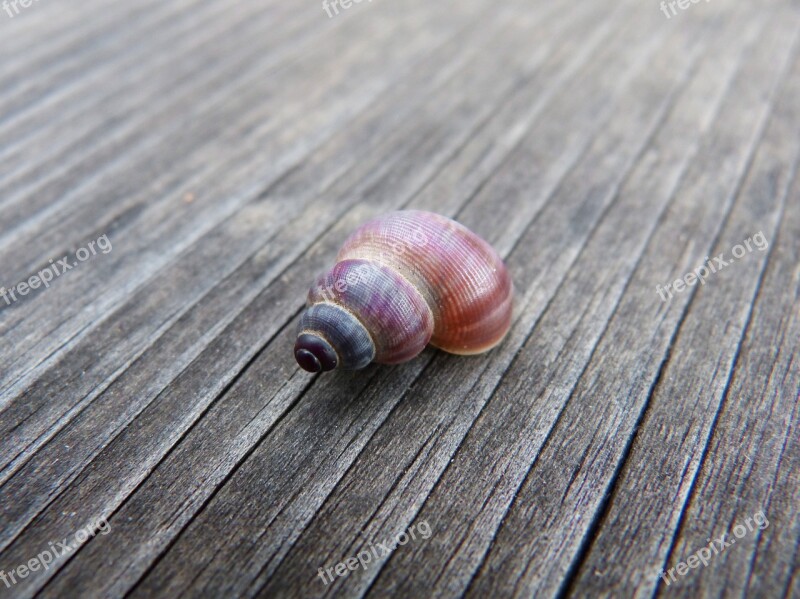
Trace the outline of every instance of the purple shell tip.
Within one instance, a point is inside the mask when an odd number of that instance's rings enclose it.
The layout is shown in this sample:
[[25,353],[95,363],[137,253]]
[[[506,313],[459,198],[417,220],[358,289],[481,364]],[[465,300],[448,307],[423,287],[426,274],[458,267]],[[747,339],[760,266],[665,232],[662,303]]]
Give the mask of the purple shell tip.
[[333,349],[324,339],[312,334],[304,333],[299,336],[295,345],[295,358],[300,367],[309,372],[314,373],[332,370],[336,368],[338,362],[336,353]]
[[322,371],[322,365],[315,355],[309,351],[304,349],[300,349],[294,354],[299,365],[305,370],[311,373],[317,373]]

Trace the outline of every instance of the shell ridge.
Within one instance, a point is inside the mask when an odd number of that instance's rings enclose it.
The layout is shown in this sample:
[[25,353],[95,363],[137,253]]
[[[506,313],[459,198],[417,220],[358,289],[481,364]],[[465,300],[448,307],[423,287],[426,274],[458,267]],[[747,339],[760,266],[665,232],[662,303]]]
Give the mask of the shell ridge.
[[392,264],[387,263],[374,259],[365,259],[365,261],[372,263],[391,271],[396,276],[402,279],[407,285],[418,293],[422,300],[422,302],[427,308],[431,322],[436,322],[435,315],[426,296],[413,281],[408,278],[402,271],[394,268]]

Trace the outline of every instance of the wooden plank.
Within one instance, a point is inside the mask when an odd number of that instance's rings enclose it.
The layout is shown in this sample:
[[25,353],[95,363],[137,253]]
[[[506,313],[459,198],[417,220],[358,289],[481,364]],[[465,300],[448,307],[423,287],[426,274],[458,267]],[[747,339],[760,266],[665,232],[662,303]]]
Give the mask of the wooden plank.
[[[724,530],[704,526],[684,512],[690,494],[702,494],[702,519],[709,507],[727,504],[722,498],[713,501],[697,487],[697,476],[705,458],[727,463],[746,472],[751,469],[749,452],[739,453],[734,445],[708,453],[709,436],[718,429],[721,409],[741,416],[753,409],[747,405],[756,397],[771,397],[775,405],[792,413],[791,387],[779,392],[739,393],[730,386],[734,360],[741,360],[740,340],[745,328],[753,330],[750,312],[754,295],[762,288],[770,295],[772,287],[763,283],[761,274],[768,255],[764,248],[737,260],[730,254],[733,247],[762,230],[766,243],[774,242],[786,207],[786,198],[800,158],[800,139],[783,134],[797,121],[800,104],[800,60],[798,56],[734,210],[712,251],[714,256],[723,253],[733,264],[711,277],[691,301],[671,349],[672,355],[650,399],[604,516],[572,589],[576,593],[630,593],[634,588],[651,593],[657,585],[698,590],[691,579],[660,579],[661,571],[675,567],[676,561],[685,561],[674,546],[676,527],[693,531],[698,548],[708,543],[697,539],[701,534],[717,539]],[[775,586],[761,580],[764,595],[781,596],[786,574],[773,579]],[[739,568],[753,557],[740,546],[736,547]],[[616,546],[620,538],[629,539],[629,543],[615,551],[611,560],[610,544]],[[701,578],[718,588],[722,581],[715,581],[711,573]],[[780,520],[793,517],[790,510],[773,514]],[[781,308],[790,318],[792,301],[784,301]],[[773,458],[781,455],[780,447],[765,454]],[[701,353],[694,349],[706,347],[702,340],[711,340],[707,350]],[[740,515],[742,520],[764,507],[752,507],[753,512]],[[676,404],[675,397],[688,397],[690,401]],[[739,492],[727,496],[739,502]],[[783,434],[771,442],[782,442]],[[659,447],[657,460],[653,449]],[[780,256],[773,247],[771,254]]]
[[[147,246],[153,255],[140,263],[140,277],[150,276],[178,251],[186,248],[180,244],[169,244],[169,252],[164,241],[167,234],[180,235],[182,239],[200,236],[213,222],[213,210],[223,218],[240,206],[246,190],[229,185],[243,171],[252,173],[257,159],[264,175],[256,196],[301,156],[314,146],[314,140],[303,136],[293,140],[293,146],[277,137],[288,134],[275,128],[282,124],[281,118],[296,118],[305,106],[301,103],[286,104],[285,99],[272,98],[281,111],[264,99],[268,96],[250,80],[247,94],[234,95],[238,103],[227,102],[222,113],[189,113],[188,117],[195,120],[192,127],[171,113],[151,118],[150,125],[158,128],[170,121],[174,130],[152,136],[139,152],[141,161],[129,156],[122,162],[118,156],[112,160],[116,170],[103,175],[116,174],[116,180],[94,174],[88,181],[77,186],[67,198],[74,201],[56,205],[50,216],[28,231],[28,236],[34,238],[46,229],[51,245],[48,254],[33,256],[25,248],[30,245],[30,239],[17,233],[13,238],[13,251],[26,261],[18,272],[9,273],[8,277],[19,279],[47,263],[47,259],[75,248],[86,240],[106,233],[128,247],[141,251]],[[306,111],[305,115],[312,134],[323,140],[332,132],[324,123],[338,123],[337,128],[345,124],[340,118],[347,114],[372,98],[364,89],[342,94],[343,74],[330,79],[328,88],[317,85],[315,90],[299,90],[316,103],[315,112]],[[393,65],[422,56],[427,48],[422,42],[416,54],[409,54],[402,43],[414,19],[410,16],[399,23],[385,23],[381,29],[388,35],[394,34],[394,46],[385,46],[387,53],[381,62],[363,52],[366,46],[352,45],[343,59],[359,57],[365,69],[387,68],[386,61],[393,60]],[[90,274],[106,270],[101,289],[108,287],[121,295],[136,282],[128,277],[125,286],[107,274],[119,271],[113,257]],[[174,206],[186,189],[209,189],[209,194],[198,194],[190,210],[175,211]],[[284,68],[283,75],[288,79],[262,77],[262,81],[292,89],[303,72]],[[108,202],[108,198],[126,198],[115,204],[115,210],[100,222],[90,217],[99,203]],[[44,327],[11,331],[27,344],[53,332]],[[259,147],[268,155],[274,151],[282,157],[264,169],[263,160],[253,153],[252,147]],[[226,171],[228,186],[223,202],[215,194],[215,184]],[[207,169],[208,160],[224,149],[225,158],[216,169]],[[256,107],[255,116],[242,114],[235,127],[229,125],[231,118],[247,107]],[[254,137],[237,140],[238,153],[231,154],[229,148],[234,138],[249,130]],[[240,90],[235,87],[222,94],[211,94],[212,106]],[[79,297],[81,286],[98,282],[84,280],[82,285],[72,284],[72,297]],[[143,190],[140,181],[143,174],[154,178],[153,184]],[[169,148],[168,156],[152,155],[155,147]],[[304,63],[318,62],[320,57],[305,52]],[[81,320],[73,320],[73,330],[82,330]],[[259,64],[273,66],[269,54]],[[113,157],[119,153],[120,147],[112,146],[109,151]],[[324,103],[325,93],[336,99],[333,103]],[[183,161],[180,169],[170,167],[179,159]],[[69,284],[62,284],[58,290],[65,294]],[[38,355],[48,354],[47,349],[38,347]],[[185,103],[172,109],[185,111]],[[248,188],[259,184],[250,178]],[[129,230],[131,224],[137,224],[139,229]],[[69,301],[70,306],[83,304]],[[153,194],[160,199],[152,202]],[[340,32],[342,42],[347,38]],[[202,141],[210,141],[207,148]],[[4,258],[13,259],[13,253]]]
[[[375,162],[357,163],[360,170],[351,174],[350,178],[342,181],[337,189],[318,190],[311,186],[307,188],[312,192],[299,197],[304,202],[315,201],[309,206],[304,206],[302,203],[287,210],[285,199],[281,197],[274,200],[270,198],[242,214],[239,218],[228,221],[220,231],[216,232],[219,241],[209,244],[200,254],[187,252],[186,261],[178,264],[155,283],[164,284],[163,293],[174,294],[186,283],[184,279],[189,274],[193,276],[196,285],[202,282],[205,286],[198,295],[198,299],[208,292],[208,283],[217,283],[203,280],[209,266],[215,266],[212,261],[221,244],[235,244],[232,238],[245,236],[237,253],[221,257],[227,260],[236,258],[235,266],[241,266],[246,273],[242,271],[233,279],[248,283],[260,275],[265,278],[253,288],[230,288],[230,281],[220,286],[214,298],[217,308],[213,311],[205,312],[198,310],[186,317],[185,322],[196,317],[211,318],[220,329],[235,316],[237,312],[233,312],[227,320],[219,320],[221,312],[231,312],[231,301],[236,301],[236,295],[245,292],[244,296],[238,300],[242,309],[263,288],[257,285],[268,283],[299,255],[290,253],[282,255],[278,248],[292,248],[303,249],[302,242],[309,228],[317,233],[307,238],[312,239],[330,225],[330,219],[322,218],[326,202],[315,195],[319,192],[355,195],[351,185],[357,180],[364,189],[369,185],[369,181],[364,179],[364,174],[371,170],[376,178],[381,175],[381,171],[375,169]],[[54,385],[46,391],[54,395],[26,397],[19,405],[22,413],[19,417],[20,421],[28,422],[28,410],[32,411],[40,405],[49,403],[50,398],[62,393],[64,374],[69,373],[82,372],[98,352],[106,351],[113,339],[106,339],[108,345],[90,346],[79,359],[86,360],[82,363],[68,363],[54,372],[48,383]],[[277,231],[282,225],[280,218],[292,218],[305,228],[295,227],[284,233],[283,237],[276,240],[271,237],[264,238],[265,230],[261,228],[254,228],[249,224],[254,217],[275,219],[271,224],[273,231]],[[334,160],[337,151],[342,151],[342,143],[348,137],[343,135],[325,149],[324,157],[329,160]],[[139,306],[141,301],[147,301],[147,295],[154,295],[151,286],[128,304],[128,310]],[[302,210],[307,207],[320,216],[318,221],[300,223]],[[308,184],[311,177],[319,177],[319,172],[312,167],[319,165],[312,163],[303,172],[303,180]],[[120,333],[115,329],[119,324],[119,319],[109,319],[108,334],[115,338]],[[176,332],[185,339],[187,331],[192,339],[197,339],[193,329],[180,325]],[[328,212],[335,215],[345,210],[346,205],[335,203],[327,207]],[[152,313],[144,314],[138,313],[138,321],[132,328],[144,325],[152,317]],[[363,127],[374,126],[377,116],[373,113],[359,125]],[[163,366],[163,359],[159,358],[149,363],[152,369],[161,370]],[[336,181],[342,172],[333,169],[330,176],[330,183]],[[179,363],[172,372],[173,377],[180,373],[183,367]],[[163,298],[157,296],[149,300],[151,304],[163,302]],[[173,345],[164,349],[174,354],[178,349]],[[287,187],[277,187],[277,193],[288,192]],[[11,452],[16,445],[12,440],[7,447]],[[406,137],[406,144],[416,143],[413,138]],[[172,306],[168,304],[167,308],[177,311],[178,305]],[[144,376],[148,379],[154,373],[149,370]],[[298,180],[290,180],[287,184],[297,185]],[[202,335],[198,338],[204,344],[208,342]],[[267,245],[270,240],[276,243],[274,247]],[[178,296],[179,300],[186,301],[187,297]],[[393,120],[385,124],[398,125]],[[276,257],[280,258],[279,262],[272,264]],[[163,388],[164,382],[152,397]],[[179,277],[177,281],[170,282],[173,277]],[[252,352],[256,351],[259,345],[254,345]],[[216,272],[222,272],[221,263]],[[292,308],[290,315],[295,313],[296,308]],[[417,85],[409,81],[408,86]],[[52,407],[56,410],[64,405]],[[450,50],[457,47],[452,43]],[[31,400],[36,402],[32,407]]]
[[[96,408],[107,419],[114,423],[113,431],[121,426],[108,416],[114,415],[115,395],[121,389],[129,388],[133,380],[140,386],[144,381],[154,385],[152,394],[141,398],[142,404],[156,396],[166,383],[154,374],[163,369],[164,357],[180,352],[185,352],[193,346],[185,344],[192,343],[198,346],[186,359],[185,366],[199,352],[207,341],[206,336],[194,334],[199,318],[208,319],[219,327],[221,323],[230,322],[237,313],[231,313],[231,302],[239,302],[243,308],[262,288],[257,286],[253,288],[248,288],[254,280],[258,286],[272,280],[293,258],[294,248],[298,248],[305,230],[295,227],[282,239],[274,240],[274,246],[256,253],[254,257],[248,259],[236,275],[223,285],[203,304],[184,317],[176,328],[176,334],[170,336],[155,355],[148,356],[147,361],[126,372],[126,381],[105,397],[104,403]],[[76,357],[81,362],[68,364],[53,372],[53,378],[47,381],[45,386],[34,388],[37,392],[32,399],[42,404],[48,403],[49,398],[57,397],[63,387],[63,380],[70,372],[81,371],[82,377],[73,379],[75,384],[85,384],[84,377],[86,369],[91,369],[91,360],[98,351],[103,351],[107,348],[102,343],[111,344],[113,338],[118,335],[119,319],[115,319],[108,328],[106,342],[101,338],[101,346],[89,346]],[[209,265],[216,244],[211,244],[209,252],[191,256],[193,263],[181,265],[162,279],[169,293],[176,293],[185,283],[180,277],[181,272],[203,273],[202,267]],[[231,244],[230,238],[238,234],[240,238],[247,221],[260,213],[255,211],[242,214],[243,219],[237,219],[219,232],[220,242]],[[380,176],[380,172],[374,170],[374,163],[364,163],[349,181],[342,182],[340,193],[352,195],[354,191],[346,186],[359,179],[363,185],[368,185],[369,181],[364,181],[363,174],[371,170],[375,175]],[[278,188],[277,192],[285,191],[299,182],[306,181],[309,185],[311,177],[319,177],[319,170],[314,168],[317,164],[311,163],[308,169],[304,169],[297,181],[288,181],[286,187]],[[253,251],[264,244],[263,231],[251,227],[244,241],[250,244],[248,251]],[[63,475],[67,472],[65,459],[72,460],[78,457],[77,440],[73,443],[66,443],[74,447],[68,458],[61,458],[57,469]],[[144,325],[151,316],[147,312],[134,314],[138,320],[131,324],[131,328]],[[338,144],[325,151],[325,159],[333,159],[341,148]],[[327,201],[320,200],[311,205],[313,210],[321,216]],[[140,307],[140,302],[148,302],[147,296],[133,299],[131,306]],[[372,117],[365,122],[366,130],[373,130],[374,120]],[[319,226],[327,226],[322,222],[306,223],[319,231]],[[251,352],[257,351],[261,338],[255,338]],[[176,376],[184,366],[176,363],[172,376]],[[299,304],[283,317],[288,319],[299,308]],[[288,252],[275,263],[276,251],[279,257],[282,250]],[[384,147],[397,147],[396,140],[389,139],[387,144],[396,143]],[[59,448],[66,441],[59,439],[54,445]],[[184,324],[192,319],[194,326],[187,328]],[[15,446],[12,439],[8,446],[10,452]],[[407,140],[412,146],[416,143],[412,137]],[[209,309],[209,301],[213,301],[214,310]],[[31,464],[29,470],[36,470],[38,466]],[[49,459],[42,454],[39,458],[44,458],[45,464]],[[22,407],[27,408],[31,401],[27,401]],[[31,419],[27,419],[23,424],[27,426]],[[30,479],[23,476],[23,479],[30,484]],[[39,392],[47,393],[44,397],[39,396]],[[259,206],[258,211],[264,210],[265,206]],[[178,277],[171,284],[171,277]],[[343,206],[335,206],[340,210]]]
[[[747,90],[775,88],[796,26],[777,15],[771,20],[771,45],[759,44],[744,56],[744,63],[725,98],[720,113],[696,160],[692,162],[675,195],[675,202],[660,218],[654,231],[642,238],[648,242],[645,252],[622,245],[620,253],[635,271],[613,273],[597,259],[603,247],[630,242],[616,233],[622,225],[618,219],[637,222],[631,213],[610,215],[606,237],[596,237],[597,250],[586,252],[587,265],[575,271],[575,283],[563,290],[569,294],[552,304],[552,315],[545,315],[539,324],[542,329],[564,326],[565,308],[572,303],[589,308],[584,316],[571,306],[572,320],[559,335],[569,340],[560,356],[552,346],[537,339],[531,344],[539,349],[529,364],[558,364],[562,356],[571,358],[557,368],[572,371],[578,385],[543,389],[539,401],[546,414],[533,416],[523,438],[532,440],[513,453],[512,472],[525,474],[523,484],[511,494],[502,487],[491,490],[500,502],[513,494],[513,507],[502,514],[502,525],[490,550],[484,538],[477,541],[488,551],[469,593],[477,595],[489,588],[504,589],[510,580],[519,591],[550,594],[561,590],[588,534],[592,531],[593,519],[615,479],[620,460],[655,381],[688,298],[684,296],[665,305],[654,291],[657,273],[685,272],[694,267],[698,251],[674,240],[710,244],[699,248],[704,256],[714,248],[710,245],[736,194],[769,110],[770,96]],[[753,42],[756,24],[749,19],[750,30],[743,38]],[[516,381],[515,397],[531,391]],[[591,358],[587,365],[579,361],[573,366],[576,354]],[[519,529],[539,532],[521,539]],[[609,287],[610,299],[595,288]],[[493,414],[484,413],[488,427]],[[490,501],[484,511],[495,508]]]
[[[622,596],[750,594],[760,596],[797,595],[800,372],[798,368],[800,185],[800,103],[800,14],[789,0],[771,0],[753,7],[728,0],[693,5],[667,20],[656,5],[471,0],[356,4],[330,20],[320,6],[265,0],[225,5],[205,0],[86,1],[79,12],[62,4],[38,3],[11,20],[0,10],[0,45],[20,55],[0,65],[0,284],[9,286],[105,233],[114,250],[0,312],[0,597],[235,596]],[[481,357],[454,357],[429,349],[407,365],[312,377],[298,369],[290,350],[308,282],[331,262],[344,236],[370,216],[401,207],[432,210],[455,217],[490,241],[506,259],[516,284],[512,332],[497,349]],[[698,258],[728,250],[759,229],[771,245],[663,303],[655,287],[694,269]],[[761,509],[771,524],[739,539],[710,563],[666,584],[660,575]],[[423,522],[431,533],[328,582],[317,573]],[[75,550],[8,586],[2,577],[64,537]],[[110,534],[75,540],[76,530],[107,517]]]
[[[429,34],[414,53],[407,52],[404,41],[416,20],[413,12],[402,22],[387,18],[381,29],[392,41],[379,37],[386,54],[378,58],[364,51],[370,46],[354,44],[342,58],[358,60],[364,77],[371,73],[377,78],[372,90],[364,87],[346,92],[341,88],[352,88],[341,71],[325,88],[308,81],[304,94],[314,103],[314,112],[304,112],[305,132],[287,140],[288,133],[279,127],[302,113],[303,103],[292,103],[270,118],[270,102],[259,103],[255,114],[242,115],[237,127],[225,126],[225,121],[245,106],[253,106],[255,98],[264,96],[257,88],[241,99],[244,104],[228,103],[226,113],[202,124],[198,133],[181,132],[183,140],[150,139],[151,145],[166,151],[171,158],[149,156],[140,169],[164,169],[165,176],[143,191],[139,182],[141,175],[125,179],[131,196],[115,206],[115,211],[100,223],[90,217],[97,207],[93,202],[82,210],[66,205],[53,217],[56,222],[40,224],[48,231],[48,239],[55,243],[60,226],[63,239],[50,249],[50,257],[62,255],[86,242],[106,233],[114,242],[140,254],[135,276],[120,268],[123,252],[109,254],[90,271],[82,271],[83,278],[67,277],[47,293],[63,302],[46,321],[32,321],[28,316],[39,308],[34,297],[1,313],[20,311],[16,316],[18,324],[7,333],[9,344],[0,350],[3,360],[15,359],[9,377],[27,375],[41,360],[84,331],[98,314],[109,311],[126,299],[131,290],[143,287],[147,280],[194,244],[208,231],[252,201],[315,148],[342,129],[351,117],[391,85],[391,77],[385,73],[387,62],[410,69],[432,49],[441,44],[441,36]],[[120,183],[113,180],[101,182],[89,193],[96,203],[121,195]],[[212,138],[212,147],[181,158],[181,168],[169,170],[169,162],[178,160],[175,151],[202,143],[195,134]],[[22,280],[48,263],[44,253],[39,261],[8,275],[11,280]],[[189,207],[182,200],[186,190],[202,189]],[[293,214],[276,211],[270,222],[288,222]],[[228,151],[237,135],[249,130],[253,136],[236,142],[237,152]],[[208,161],[220,151],[224,158],[216,169],[207,168]],[[88,307],[83,290],[89,285],[98,291]],[[277,155],[281,157],[265,166],[263,157],[253,152],[257,146],[266,156]],[[320,57],[309,53],[302,59],[306,66],[319,62]],[[273,77],[271,84],[293,88],[292,82]],[[134,160],[130,157],[118,167],[128,174]],[[22,256],[27,245],[21,238],[14,249]],[[75,227],[85,227],[88,222],[92,226],[76,238]],[[450,22],[445,30],[451,32],[459,26]],[[342,31],[340,44],[348,38],[348,31]],[[76,196],[89,191],[77,189]],[[67,214],[67,221],[56,224]]]

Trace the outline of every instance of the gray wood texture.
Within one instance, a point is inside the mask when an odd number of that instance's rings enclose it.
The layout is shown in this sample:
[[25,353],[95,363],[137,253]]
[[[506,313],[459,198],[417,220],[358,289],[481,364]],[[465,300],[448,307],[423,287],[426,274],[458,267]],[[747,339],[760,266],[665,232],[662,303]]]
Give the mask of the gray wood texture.
[[[0,281],[7,290],[106,235],[112,246],[15,301],[0,304],[0,597],[799,597],[800,592],[800,5],[790,0],[679,2],[668,19],[657,2],[573,2],[378,0],[353,5],[330,18],[319,2],[165,0],[38,2],[0,11]],[[491,242],[505,259],[515,281],[515,321],[505,342],[484,356],[456,357],[429,348],[408,364],[313,376],[297,368],[290,348],[311,279],[330,265],[346,234],[372,216],[401,207],[431,210],[456,218]],[[656,291],[722,253],[730,265],[665,300]],[[335,566],[413,527],[418,537],[336,577]],[[759,234],[767,243],[731,260],[735,247]],[[44,569],[42,552],[56,554]]]

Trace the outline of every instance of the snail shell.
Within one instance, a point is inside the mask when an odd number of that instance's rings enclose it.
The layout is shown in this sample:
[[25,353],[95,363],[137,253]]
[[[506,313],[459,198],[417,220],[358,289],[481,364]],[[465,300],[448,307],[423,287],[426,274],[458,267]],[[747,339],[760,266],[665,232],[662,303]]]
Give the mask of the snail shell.
[[328,371],[336,368],[361,369],[373,361],[385,364],[397,364],[411,359],[420,353],[428,343],[450,353],[466,355],[485,352],[499,343],[508,331],[511,321],[513,286],[510,276],[500,257],[488,243],[459,223],[435,213],[408,210],[385,214],[361,226],[345,242],[338,255],[336,266],[316,279],[309,292],[306,309],[299,320],[295,356],[300,366],[310,372]]

